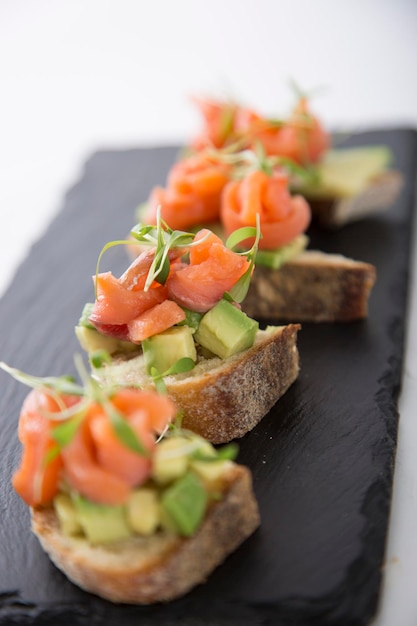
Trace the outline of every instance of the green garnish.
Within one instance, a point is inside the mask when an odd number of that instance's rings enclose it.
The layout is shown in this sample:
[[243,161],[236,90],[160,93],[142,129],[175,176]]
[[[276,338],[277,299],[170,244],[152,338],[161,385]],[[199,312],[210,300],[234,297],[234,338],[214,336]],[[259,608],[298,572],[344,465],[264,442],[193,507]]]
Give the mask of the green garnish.
[[85,416],[85,411],[81,411],[73,417],[65,421],[52,429],[51,435],[58,445],[58,450],[63,448],[71,442],[78,430]]
[[222,461],[229,460],[233,461],[237,456],[239,449],[238,445],[233,442],[222,446],[216,449],[216,453],[213,455],[205,454],[201,448],[196,449],[191,455],[193,459],[208,462],[212,462],[222,460]]
[[239,279],[233,287],[225,295],[226,299],[233,300],[238,303],[243,301],[249,289],[252,274],[255,263],[259,240],[261,238],[260,221],[260,217],[258,213],[256,216],[256,227],[243,227],[232,233],[228,238],[225,245],[231,249],[238,248],[240,243],[249,237],[255,237],[254,243],[249,251],[240,252],[236,251],[239,254],[245,255],[250,263],[248,268],[244,274]]
[[148,457],[150,454],[149,450],[144,446],[133,429],[120,412],[113,405],[110,400],[106,400],[102,404],[103,407],[110,420],[116,435],[121,442],[128,448],[142,456]]
[[106,364],[110,364],[112,360],[110,355],[105,349],[100,349],[90,354],[90,361],[92,366],[96,369],[100,369]]
[[160,372],[154,367],[151,368],[150,375],[153,381],[158,392],[166,394],[167,390],[165,385],[164,378],[168,376],[189,371],[191,371],[195,366],[194,360],[188,357],[185,357],[180,359],[164,372],[162,373]]

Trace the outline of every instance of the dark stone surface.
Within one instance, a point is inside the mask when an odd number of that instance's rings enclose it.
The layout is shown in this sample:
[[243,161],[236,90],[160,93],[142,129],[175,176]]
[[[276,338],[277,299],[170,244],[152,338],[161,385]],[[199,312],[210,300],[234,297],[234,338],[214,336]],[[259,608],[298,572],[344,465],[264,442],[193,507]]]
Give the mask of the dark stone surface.
[[[391,129],[350,137],[350,144],[385,143],[394,150],[395,164],[405,174],[406,184],[397,203],[385,214],[348,226],[337,232],[311,231],[311,246],[375,263],[379,275],[371,299],[369,320],[345,325],[304,324],[299,339],[302,369],[298,381],[255,430],[242,439],[239,460],[251,467],[262,517],[262,527],[201,586],[185,597],[166,606],[138,607],[112,605],[77,589],[49,561],[29,529],[29,512],[11,488],[10,479],[20,457],[16,431],[19,410],[27,389],[1,372],[0,420],[1,480],[0,555],[0,624],[70,624],[76,626],[103,624],[172,625],[192,626],[209,625],[366,625],[375,611],[379,593],[390,503],[398,421],[397,403],[401,382],[406,326],[411,226],[413,215],[417,147],[415,130]],[[73,331],[84,302],[93,298],[91,279],[99,250],[108,240],[123,238],[134,222],[134,210],[154,184],[162,184],[176,154],[176,147],[96,152],[87,163],[80,182],[66,195],[63,206],[41,240],[32,248],[0,303],[0,358],[11,365],[37,375],[75,373],[73,354],[79,350]],[[121,273],[127,261],[122,249],[115,249],[107,254],[102,268]]]

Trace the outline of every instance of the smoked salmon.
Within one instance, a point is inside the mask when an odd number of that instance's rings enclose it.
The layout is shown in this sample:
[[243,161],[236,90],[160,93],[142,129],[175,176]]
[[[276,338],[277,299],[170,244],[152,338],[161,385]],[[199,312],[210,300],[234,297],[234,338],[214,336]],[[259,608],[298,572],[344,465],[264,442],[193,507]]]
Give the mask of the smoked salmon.
[[157,210],[160,210],[161,218],[173,229],[184,230],[196,225],[208,224],[219,220],[220,197],[224,187],[231,178],[231,168],[228,164],[206,152],[202,152],[180,160],[169,171],[166,188],[158,186],[151,191],[143,218],[146,223],[156,224]]
[[[259,242],[259,249],[276,249],[290,242],[298,235],[304,232],[310,223],[311,215],[309,206],[306,200],[300,196],[291,196],[288,189],[288,178],[282,171],[276,170],[270,175],[260,170],[256,170],[248,173],[242,180],[232,181],[226,186],[222,199],[221,214],[221,220],[227,235],[239,228],[245,226],[254,226],[256,222],[256,216],[259,215],[261,232],[262,237]],[[250,245],[251,240],[241,243],[246,246]]]
[[[203,129],[191,143],[193,149],[199,151],[211,147],[222,148],[235,144],[242,148],[255,149],[257,144],[261,144],[266,154],[287,158],[303,166],[308,166],[319,161],[330,147],[330,135],[321,122],[310,110],[308,99],[304,96],[300,96],[290,115],[280,120],[268,119],[252,109],[246,108],[236,104],[212,100],[194,99],[203,119]],[[222,119],[228,119],[227,132],[219,132]]]
[[[64,484],[94,502],[104,504],[120,504],[127,501],[132,487],[141,485],[148,479],[151,469],[150,453],[155,445],[155,439],[174,418],[177,411],[172,401],[156,392],[122,388],[107,397],[105,401],[98,401],[93,398],[87,404],[79,397],[62,394],[52,396],[50,390],[33,389],[22,406],[19,422],[18,434],[23,447],[21,462],[12,479],[14,488],[29,506],[48,505],[60,490],[60,485]],[[118,418],[129,426],[142,447],[142,453],[130,448],[118,434],[113,422],[113,412],[117,413]],[[79,423],[74,435],[64,444],[55,440],[55,429],[78,416]],[[69,408],[73,408],[73,415],[67,417],[61,413]],[[76,413],[79,405],[81,413]]]
[[[110,272],[100,273],[95,277],[97,296],[89,320],[99,332],[108,335],[138,343],[185,320],[184,308],[201,313],[209,310],[234,286],[250,267],[250,263],[246,257],[227,248],[219,237],[207,229],[201,229],[193,238],[193,244],[182,250],[173,248],[169,251],[170,269],[164,285],[152,280],[149,290],[145,288],[146,278],[144,267],[149,273],[156,250],[142,252],[139,258],[135,260],[119,279]],[[188,262],[182,261],[183,252],[188,253]]]

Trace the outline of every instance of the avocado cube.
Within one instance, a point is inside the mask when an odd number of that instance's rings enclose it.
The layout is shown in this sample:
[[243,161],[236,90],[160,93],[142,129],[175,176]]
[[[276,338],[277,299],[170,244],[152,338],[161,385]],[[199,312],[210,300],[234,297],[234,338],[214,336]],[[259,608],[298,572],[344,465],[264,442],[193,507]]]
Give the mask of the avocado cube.
[[60,492],[54,499],[53,503],[56,514],[58,518],[60,527],[63,533],[68,536],[74,536],[82,534],[82,527],[77,516],[77,511],[69,495]]
[[258,250],[256,256],[256,265],[262,265],[274,269],[278,269],[288,261],[303,251],[306,247],[308,243],[308,237],[303,234],[296,237],[289,243],[274,250]]
[[385,146],[363,146],[363,147],[332,150],[328,151],[323,160],[317,165],[317,174],[318,180],[302,190],[310,197],[334,197],[339,198],[355,196],[362,192],[366,187],[371,179],[385,171],[391,159],[391,151]]
[[89,321],[89,319],[92,313],[94,307],[94,303],[89,302],[84,305],[79,321],[77,325],[93,329],[95,328],[93,324]]
[[242,311],[230,302],[222,299],[210,310],[204,315],[196,332],[195,337],[196,341],[202,346],[223,359],[226,359],[234,354],[249,348],[253,345],[259,326],[258,322],[250,318]]
[[132,492],[127,503],[127,517],[130,526],[136,533],[147,536],[152,535],[156,530],[160,522],[158,493],[155,488],[141,487]]
[[223,478],[228,469],[231,467],[231,461],[219,459],[217,460],[209,461],[195,460],[191,461],[190,466],[192,470],[196,473],[203,482],[207,490],[214,491],[221,488],[223,484]]
[[190,446],[189,441],[184,437],[177,437],[164,439],[158,443],[153,454],[152,467],[152,478],[159,484],[166,484],[175,480],[185,474],[188,468],[188,450]]
[[79,325],[75,327],[75,334],[82,348],[89,354],[99,350],[104,350],[110,354],[112,354],[117,351],[118,346],[118,342],[117,338],[100,334],[96,329],[85,326]]
[[124,506],[118,505],[103,505],[92,502],[81,496],[78,495],[73,497],[74,506],[77,512],[78,520],[88,540],[93,544],[108,543],[128,538],[132,533],[128,523]]
[[187,326],[175,326],[163,332],[150,337],[142,342],[142,347],[147,374],[151,374],[151,369],[154,368],[160,373],[164,373],[175,364],[179,360],[186,357],[191,359],[195,362],[197,359],[196,349],[193,337],[193,330]]

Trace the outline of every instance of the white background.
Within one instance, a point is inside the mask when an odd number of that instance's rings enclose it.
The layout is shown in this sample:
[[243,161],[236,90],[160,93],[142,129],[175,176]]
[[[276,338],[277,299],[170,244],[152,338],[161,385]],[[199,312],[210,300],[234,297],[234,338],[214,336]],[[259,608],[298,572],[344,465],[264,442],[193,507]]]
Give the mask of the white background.
[[[356,129],[369,126],[417,126],[417,2],[413,0],[172,0],[0,0],[0,294],[6,289],[18,264],[61,206],[63,193],[78,179],[85,160],[95,149],[185,142],[200,122],[188,99],[191,94],[232,96],[270,116],[287,113],[292,101],[289,79],[295,79],[305,90],[316,89],[313,107],[330,128]],[[409,331],[394,497],[383,600],[375,626],[414,626],[417,622],[417,427],[414,422],[417,406],[417,332],[414,320]],[[413,320],[417,313],[416,292],[413,288]]]

